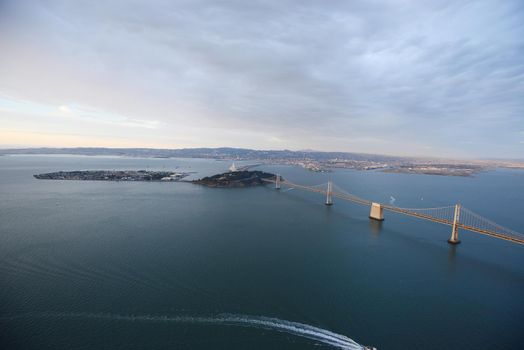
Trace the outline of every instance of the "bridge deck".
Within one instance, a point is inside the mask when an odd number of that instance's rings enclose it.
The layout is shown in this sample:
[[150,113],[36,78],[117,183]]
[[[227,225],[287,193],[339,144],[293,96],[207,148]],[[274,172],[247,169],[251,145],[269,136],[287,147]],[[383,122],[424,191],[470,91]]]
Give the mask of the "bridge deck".
[[[524,234],[521,239],[520,234],[519,234],[510,230],[505,230],[514,234],[512,235],[506,234],[483,228],[465,224],[461,222],[457,222],[456,227],[465,230],[493,237],[515,243],[524,245]],[[445,218],[441,218],[427,214],[417,212],[407,209],[378,203],[385,210],[430,221],[451,226],[453,226],[453,221]],[[326,189],[310,186],[297,184],[287,180],[281,180],[279,185],[305,190],[305,191],[327,195],[328,193]],[[334,191],[331,194],[333,197],[363,205],[369,206],[374,202],[361,198],[347,193],[341,193]],[[263,180],[270,183],[275,183],[275,180],[267,179]],[[504,229],[502,227],[497,225],[496,228]]]

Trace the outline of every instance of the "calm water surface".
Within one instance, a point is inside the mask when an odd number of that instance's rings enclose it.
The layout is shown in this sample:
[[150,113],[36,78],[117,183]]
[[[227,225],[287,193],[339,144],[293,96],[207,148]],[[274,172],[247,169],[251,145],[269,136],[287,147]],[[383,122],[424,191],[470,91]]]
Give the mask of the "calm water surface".
[[[270,186],[244,189],[210,189],[186,183],[125,183],[35,180],[32,174],[61,170],[110,169],[146,169],[196,171],[199,177],[225,171],[230,163],[210,160],[167,159],[143,159],[59,156],[0,156],[0,349],[286,349],[350,348],[350,339],[382,349],[520,349],[524,340],[524,247],[469,232],[460,232],[461,246],[448,245],[449,227],[389,213],[382,224],[368,220],[368,208],[336,201],[334,207],[325,207],[321,196],[296,190],[275,191]],[[261,169],[278,173],[298,183],[317,184],[332,178],[336,184],[359,196],[385,203],[394,197],[396,206],[425,207],[462,203],[465,207],[519,232],[524,232],[524,172],[498,170],[467,178],[396,174],[340,170],[324,175],[286,166],[265,166]]]

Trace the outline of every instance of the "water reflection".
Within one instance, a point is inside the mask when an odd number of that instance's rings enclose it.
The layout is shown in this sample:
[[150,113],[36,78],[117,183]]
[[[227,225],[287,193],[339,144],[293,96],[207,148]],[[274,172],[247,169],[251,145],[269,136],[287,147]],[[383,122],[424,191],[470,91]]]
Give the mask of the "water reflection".
[[453,244],[449,244],[448,259],[447,257],[448,262],[447,266],[447,270],[450,277],[455,275],[456,267],[457,266],[456,259],[457,249],[457,245]]
[[370,219],[369,221],[369,225],[370,231],[373,235],[373,236],[378,237],[382,228],[383,221],[381,221]]
[[453,266],[455,262],[457,245],[455,244],[450,244],[449,246],[448,259],[448,263],[452,266]]

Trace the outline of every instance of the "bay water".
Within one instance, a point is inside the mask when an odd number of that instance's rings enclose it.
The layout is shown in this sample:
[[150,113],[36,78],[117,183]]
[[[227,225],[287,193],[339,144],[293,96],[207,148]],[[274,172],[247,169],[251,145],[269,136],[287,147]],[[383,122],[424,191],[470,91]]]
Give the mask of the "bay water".
[[[136,169],[187,171],[192,179],[227,171],[232,162],[219,160],[21,155],[0,157],[0,349],[279,349],[356,348],[356,343],[387,349],[513,349],[524,347],[524,247],[471,232],[460,232],[461,245],[453,246],[446,242],[452,230],[447,226],[387,212],[383,223],[369,220],[369,208],[335,199],[333,207],[325,207],[322,195],[284,188],[278,191],[271,186],[235,189],[209,188],[185,182],[164,183],[36,180],[32,174],[63,170]],[[524,232],[524,172],[515,170],[492,170],[470,177],[428,176],[338,169],[330,173],[315,173],[293,166],[263,165],[256,169],[277,173],[296,183],[314,185],[332,180],[340,187],[363,198],[410,208],[443,206],[458,203],[477,213],[518,232]],[[256,162],[235,162],[241,166]]]

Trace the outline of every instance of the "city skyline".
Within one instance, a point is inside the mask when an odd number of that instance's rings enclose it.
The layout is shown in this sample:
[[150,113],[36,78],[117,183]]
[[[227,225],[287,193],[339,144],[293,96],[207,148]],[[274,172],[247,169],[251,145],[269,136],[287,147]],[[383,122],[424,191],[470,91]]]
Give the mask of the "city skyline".
[[156,2],[152,4],[143,1],[98,3],[57,1],[39,2],[4,1],[0,3],[0,137],[0,147],[76,147],[80,146],[178,148],[230,146],[253,149],[308,149],[408,156],[430,156],[472,158],[521,158],[524,153],[524,38],[524,6],[517,1],[456,2],[439,0],[428,2],[302,2],[290,1],[245,3],[241,1]]

